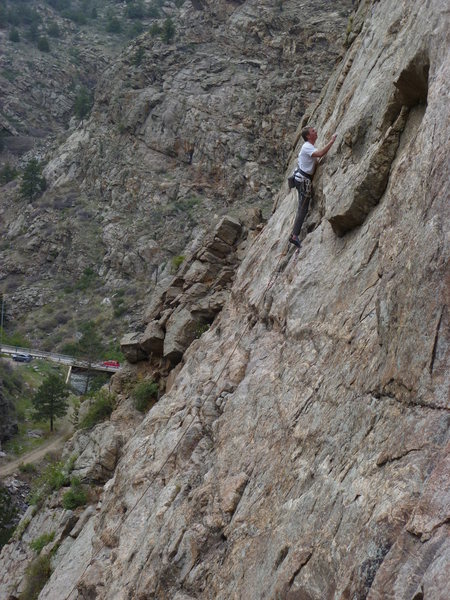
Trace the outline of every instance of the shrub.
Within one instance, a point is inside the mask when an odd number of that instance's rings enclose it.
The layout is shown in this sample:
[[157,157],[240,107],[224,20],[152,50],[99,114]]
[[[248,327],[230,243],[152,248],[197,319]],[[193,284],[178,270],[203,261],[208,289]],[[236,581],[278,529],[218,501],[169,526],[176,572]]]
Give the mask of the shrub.
[[53,21],[54,22],[49,23],[47,30],[48,35],[54,38],[59,38],[61,34],[59,27],[57,23]]
[[171,261],[171,273],[174,274],[179,268],[185,259],[185,255],[177,255],[179,256],[174,256]]
[[27,528],[31,521],[31,519],[30,518],[26,518],[21,520],[15,530],[13,535],[14,535],[13,539],[18,541],[21,539],[23,534]]
[[144,18],[144,8],[142,4],[142,2],[136,2],[128,5],[126,9],[126,14],[128,18],[133,19],[140,19]]
[[38,39],[37,46],[37,47],[40,51],[45,52],[50,52],[50,46],[47,38],[45,37],[41,37]]
[[71,481],[71,487],[68,492],[65,493],[62,500],[63,507],[68,510],[73,510],[78,507],[86,504],[87,500],[87,494],[84,489],[79,478],[73,477]]
[[19,470],[21,473],[28,474],[33,474],[37,472],[37,469],[35,465],[31,463],[21,463],[19,466]]
[[91,92],[84,86],[79,86],[75,99],[74,106],[74,112],[77,117],[81,120],[87,116],[88,116],[91,110],[93,102],[93,98]]
[[84,291],[93,286],[97,279],[97,275],[94,270],[90,267],[86,267],[83,272],[80,278],[76,284],[75,289],[82,291]]
[[52,542],[55,536],[55,531],[50,533],[45,533],[35,539],[29,544],[31,549],[35,551],[39,555],[43,548],[51,542]]
[[143,59],[145,55],[145,51],[143,47],[141,45],[136,51],[132,59],[132,64],[135,66],[139,66],[142,62]]
[[11,181],[17,177],[18,173],[18,171],[13,167],[11,167],[7,162],[0,170],[0,184],[5,184]]
[[91,428],[97,424],[108,419],[112,412],[115,404],[113,395],[103,390],[101,390],[94,395],[94,399],[85,416],[80,421],[79,427],[82,429],[87,429]]
[[196,328],[195,331],[195,336],[197,339],[201,337],[202,334],[209,330],[210,325],[206,323],[199,323]]
[[173,38],[175,34],[175,26],[173,21],[169,16],[164,22],[162,30],[162,38],[164,42],[169,43]]
[[148,9],[147,14],[149,18],[156,19],[160,17],[160,12],[157,6],[153,5],[151,5]]
[[132,392],[133,403],[136,409],[141,412],[146,412],[156,402],[158,394],[159,389],[158,384],[152,381],[144,381],[137,384],[134,388]]
[[160,34],[162,30],[158,23],[157,24],[156,22],[152,24],[149,30],[151,36],[154,37],[155,37]]
[[37,27],[36,23],[32,23],[29,27],[28,31],[27,32],[27,38],[31,41],[35,41],[38,39],[39,35],[38,27]]
[[127,34],[128,38],[132,39],[138,36],[143,33],[144,29],[144,28],[141,22],[136,22],[138,23],[135,23],[128,29]]
[[20,40],[20,38],[18,30],[15,28],[13,28],[10,32],[9,36],[9,40],[13,42],[19,42]]
[[29,504],[40,505],[43,501],[43,500],[53,492],[68,484],[70,471],[68,467],[65,466],[63,462],[56,462],[47,466],[42,473],[33,483],[31,493],[29,499]]
[[34,158],[29,161],[24,170],[20,190],[21,195],[26,198],[33,199],[42,193],[46,188],[46,181],[44,177],[42,177],[42,166],[37,159]]
[[106,31],[110,33],[120,33],[122,30],[122,26],[120,22],[116,17],[112,17],[108,22],[106,27]]
[[51,575],[50,556],[43,554],[34,559],[27,569],[25,579],[25,587],[18,600],[36,600]]
[[86,16],[79,10],[70,9],[65,11],[62,14],[63,17],[73,21],[75,23],[79,25],[85,25],[87,22]]

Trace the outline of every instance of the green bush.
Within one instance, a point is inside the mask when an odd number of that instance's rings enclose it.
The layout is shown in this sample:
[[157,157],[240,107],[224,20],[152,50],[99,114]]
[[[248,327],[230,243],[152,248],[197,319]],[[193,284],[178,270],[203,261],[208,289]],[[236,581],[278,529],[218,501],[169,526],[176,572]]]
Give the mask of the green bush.
[[143,2],[134,2],[130,4],[129,3],[126,9],[126,16],[131,19],[140,19],[144,18],[145,14],[144,7],[142,3]]
[[26,198],[33,199],[42,193],[46,188],[46,181],[42,174],[42,166],[37,159],[34,158],[29,161],[24,170],[22,178],[22,182],[20,190],[21,195]]
[[114,396],[103,390],[101,390],[95,394],[93,401],[86,414],[80,421],[79,427],[82,429],[88,429],[109,418],[113,410],[115,402]]
[[156,402],[158,395],[159,388],[157,383],[150,381],[144,381],[137,384],[134,388],[132,392],[133,404],[136,409],[141,412],[146,412]]
[[160,12],[157,6],[153,5],[151,5],[148,9],[147,14],[149,18],[156,19],[160,17]]
[[71,486],[70,490],[63,495],[62,503],[64,508],[68,510],[73,510],[78,507],[86,504],[87,500],[87,494],[84,489],[80,482],[79,478],[73,477],[71,481]]
[[83,272],[80,278],[76,284],[75,287],[76,290],[84,291],[94,286],[95,282],[99,279],[96,273],[91,267],[86,267]]
[[15,28],[13,28],[10,32],[9,36],[9,40],[16,43],[20,41],[20,38],[18,30]]
[[164,22],[162,30],[162,38],[164,42],[169,43],[173,38],[175,34],[175,26],[173,21],[169,16]]
[[11,181],[17,177],[18,173],[18,171],[13,167],[11,167],[7,162],[0,170],[0,184],[5,184]]
[[21,463],[19,466],[19,470],[21,473],[28,474],[33,474],[37,472],[37,469],[35,465],[31,463]]
[[50,556],[43,554],[34,559],[27,569],[25,579],[25,588],[19,597],[19,600],[36,600],[51,575]]
[[37,46],[37,47],[40,51],[45,52],[50,52],[50,46],[47,38],[45,37],[41,37],[38,39]]
[[62,35],[61,34],[58,24],[56,22],[52,21],[53,22],[50,22],[47,28],[47,31],[48,35],[54,38],[58,38]]
[[162,30],[158,23],[154,22],[151,26],[149,30],[151,36],[154,37],[155,37],[160,34]]
[[120,33],[122,30],[122,26],[120,22],[116,17],[112,17],[108,22],[106,26],[106,31],[110,33]]
[[176,273],[176,272],[184,261],[186,256],[182,255],[177,255],[179,256],[174,256],[171,261],[171,272],[172,274]]
[[55,531],[50,533],[45,533],[33,540],[30,544],[30,548],[36,552],[39,555],[43,548],[51,542],[52,542],[55,536]]
[[63,17],[68,19],[79,25],[84,25],[88,22],[87,21],[86,17],[81,10],[78,10],[71,9],[64,11],[62,14]]
[[41,475],[34,480],[29,498],[29,504],[40,505],[46,497],[47,497],[54,491],[58,490],[69,483],[69,474],[70,472],[63,462],[55,462],[57,463],[52,463],[45,468]]
[[74,103],[74,112],[77,117],[81,120],[90,114],[93,103],[93,97],[91,92],[84,86],[80,86],[77,91]]
[[31,521],[31,519],[30,518],[26,518],[21,520],[18,525],[14,531],[14,535],[13,539],[19,541],[22,537],[23,534],[27,528]]
[[127,33],[128,38],[131,39],[135,38],[142,34],[144,30],[144,28],[141,22],[135,22],[132,26],[128,28]]
[[139,66],[142,62],[143,59],[145,55],[145,51],[143,47],[141,45],[136,51],[132,59],[132,64],[135,66]]

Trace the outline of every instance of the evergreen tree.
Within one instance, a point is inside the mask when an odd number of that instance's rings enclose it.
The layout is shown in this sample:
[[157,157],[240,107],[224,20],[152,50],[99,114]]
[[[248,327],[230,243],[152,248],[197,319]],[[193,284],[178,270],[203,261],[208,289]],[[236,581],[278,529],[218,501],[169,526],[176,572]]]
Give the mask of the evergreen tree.
[[87,371],[87,376],[85,386],[85,394],[88,390],[90,381],[93,375],[92,365],[98,361],[103,356],[105,349],[94,322],[90,321],[83,324],[81,328],[82,336],[73,348],[73,354],[78,358],[86,363]]
[[88,116],[92,107],[93,100],[92,96],[87,88],[83,86],[80,86],[77,93],[76,98],[75,96],[74,111],[75,115],[81,120]]
[[42,193],[46,188],[46,181],[42,174],[42,167],[37,159],[33,158],[26,166],[22,178],[22,183],[20,188],[20,192],[23,197],[33,199]]
[[175,26],[173,21],[169,16],[164,22],[162,30],[162,39],[167,43],[169,43],[173,38],[175,34]]
[[35,411],[34,415],[36,419],[50,419],[50,430],[53,431],[53,423],[55,418],[64,416],[67,412],[68,406],[66,399],[69,394],[69,390],[65,384],[59,376],[52,374],[46,378],[37,391],[32,401]]
[[43,52],[50,52],[50,46],[47,38],[45,37],[40,37],[38,40],[37,45],[38,49]]
[[13,28],[10,32],[9,36],[9,40],[13,42],[19,42],[20,40],[20,38],[18,30],[15,28]]
[[38,39],[39,35],[37,24],[33,22],[29,27],[27,34],[28,39],[31,41],[35,41]]
[[119,33],[122,31],[122,27],[121,23],[116,17],[112,17],[108,22],[106,27],[106,31],[112,33]]
[[132,59],[132,64],[135,66],[139,66],[142,62],[143,59],[145,55],[145,51],[143,47],[141,45],[136,51]]

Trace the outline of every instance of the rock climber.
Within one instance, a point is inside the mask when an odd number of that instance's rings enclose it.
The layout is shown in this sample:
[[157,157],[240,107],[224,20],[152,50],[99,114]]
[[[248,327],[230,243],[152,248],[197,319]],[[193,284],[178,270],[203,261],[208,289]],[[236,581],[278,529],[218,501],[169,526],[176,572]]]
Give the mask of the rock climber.
[[305,142],[302,146],[298,156],[298,166],[295,172],[295,186],[298,192],[298,208],[292,233],[288,240],[299,249],[301,245],[299,238],[300,231],[308,210],[310,201],[312,194],[312,181],[318,160],[327,154],[336,139],[336,134],[332,135],[329,142],[322,149],[317,149],[314,145],[317,139],[317,132],[314,127],[303,127],[301,134]]

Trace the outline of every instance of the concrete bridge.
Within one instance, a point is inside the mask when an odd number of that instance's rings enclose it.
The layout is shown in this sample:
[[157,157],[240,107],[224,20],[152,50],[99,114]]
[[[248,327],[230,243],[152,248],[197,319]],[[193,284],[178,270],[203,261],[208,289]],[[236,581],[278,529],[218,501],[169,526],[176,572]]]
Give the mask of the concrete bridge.
[[72,369],[82,370],[97,371],[111,373],[117,372],[121,365],[116,365],[106,364],[116,361],[101,361],[91,362],[66,355],[19,347],[1,344],[0,347],[0,353],[2,353],[13,357],[22,355],[23,356],[29,355],[33,358],[45,359],[60,364],[67,365],[69,369],[66,382],[69,380]]

